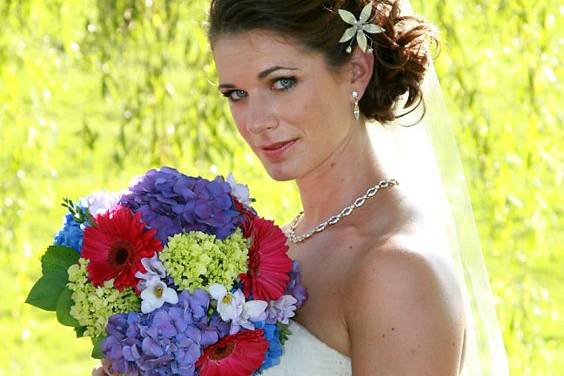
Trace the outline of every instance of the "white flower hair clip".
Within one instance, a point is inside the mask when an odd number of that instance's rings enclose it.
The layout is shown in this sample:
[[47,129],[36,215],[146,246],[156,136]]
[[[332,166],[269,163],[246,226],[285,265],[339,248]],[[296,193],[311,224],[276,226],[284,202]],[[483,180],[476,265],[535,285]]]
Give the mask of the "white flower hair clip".
[[[372,39],[364,33],[375,34],[385,32],[385,29],[373,23],[368,23],[372,13],[372,4],[370,1],[362,10],[358,21],[353,13],[339,8],[338,12],[343,21],[352,26],[346,29],[343,35],[339,41],[339,43],[344,43],[349,42],[349,45],[346,49],[347,54],[352,52],[352,45],[354,37],[356,36],[356,41],[363,52],[373,53],[372,44]],[[368,45],[368,40],[370,40],[370,48]]]

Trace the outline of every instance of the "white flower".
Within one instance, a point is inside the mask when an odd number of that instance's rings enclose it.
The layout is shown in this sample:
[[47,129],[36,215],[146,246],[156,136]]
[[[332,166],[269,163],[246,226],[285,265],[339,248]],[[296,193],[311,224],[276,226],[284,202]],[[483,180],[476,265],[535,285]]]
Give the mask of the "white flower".
[[154,278],[161,279],[166,277],[166,271],[164,265],[159,261],[157,253],[151,258],[142,258],[141,261],[142,264],[146,270],[146,273],[141,273],[140,271],[136,272],[135,277],[145,280],[153,279]]
[[265,319],[266,316],[265,311],[268,306],[268,302],[260,300],[245,301],[245,297],[240,288],[233,293],[229,293],[223,285],[215,283],[209,287],[209,293],[217,302],[217,309],[222,319],[227,322],[232,321],[232,326],[230,334],[237,331],[239,326],[252,330],[254,327],[251,321],[259,321]]
[[208,290],[210,294],[217,302],[217,309],[222,319],[227,322],[228,321],[234,320],[241,315],[243,309],[244,295],[242,300],[239,295],[235,295],[227,292],[226,288],[220,284],[215,283],[210,286]]
[[[346,10],[339,9],[338,12],[342,19],[347,23],[352,26],[345,30],[345,31],[339,42],[340,43],[351,41],[355,36],[358,44],[362,51],[367,52],[368,42],[368,38],[365,33],[375,34],[384,32],[386,30],[377,25],[368,22],[369,19],[372,13],[372,4],[370,1],[362,10],[358,21],[352,13]],[[351,53],[351,46],[347,47],[347,52]]]
[[157,253],[151,258],[142,258],[141,261],[142,264],[146,270],[146,272],[142,273],[139,271],[136,272],[135,277],[142,280],[138,283],[138,288],[141,290],[145,289],[147,281],[154,279],[160,280],[166,278],[166,271],[164,265],[159,261]]
[[175,304],[178,303],[178,297],[176,292],[174,289],[170,288],[163,282],[158,279],[154,278],[149,280],[144,284],[145,288],[141,293],[142,304],[141,305],[141,312],[147,314],[161,307],[165,303]]
[[246,206],[250,206],[251,204],[249,189],[247,185],[237,184],[231,172],[228,176],[226,182],[231,186],[233,196]]
[[79,204],[82,207],[87,208],[92,216],[103,213],[116,206],[120,199],[122,194],[120,193],[110,192],[105,190],[103,191],[96,192],[80,199]]
[[285,324],[289,324],[289,319],[295,316],[295,314],[297,299],[291,295],[284,295],[275,301],[269,302],[269,306],[267,310],[267,319],[274,322],[278,321]]

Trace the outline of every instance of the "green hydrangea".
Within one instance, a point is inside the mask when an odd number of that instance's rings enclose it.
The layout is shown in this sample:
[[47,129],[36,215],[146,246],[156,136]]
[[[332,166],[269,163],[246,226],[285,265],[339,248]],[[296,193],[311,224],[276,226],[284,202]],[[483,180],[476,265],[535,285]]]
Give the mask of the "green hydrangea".
[[68,268],[69,281],[68,286],[72,293],[72,299],[74,303],[70,310],[70,314],[79,321],[80,325],[86,327],[85,335],[95,338],[105,334],[105,328],[109,317],[115,314],[136,311],[140,311],[140,299],[130,287],[120,292],[113,287],[113,279],[105,282],[102,286],[94,287],[87,278],[87,267],[89,260],[80,257],[78,264],[75,264]]
[[212,283],[219,283],[230,289],[238,275],[247,271],[247,261],[248,255],[247,242],[239,228],[234,233],[224,240],[219,240],[215,236],[196,231],[180,234],[170,237],[167,245],[159,255],[159,257],[169,274],[180,289],[192,291],[197,288],[207,289]]

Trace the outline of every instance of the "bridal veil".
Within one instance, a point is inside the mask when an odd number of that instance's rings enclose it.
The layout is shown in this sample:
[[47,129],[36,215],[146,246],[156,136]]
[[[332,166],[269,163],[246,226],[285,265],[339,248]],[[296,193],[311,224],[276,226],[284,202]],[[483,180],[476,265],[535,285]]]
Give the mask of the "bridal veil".
[[[467,324],[467,333],[463,375],[468,376],[488,375],[499,376],[509,375],[507,357],[496,313],[494,298],[489,284],[487,271],[483,258],[466,183],[451,123],[434,66],[431,62],[428,68],[423,85],[423,95],[425,103],[425,115],[420,106],[406,116],[401,116],[391,125],[369,124],[368,128],[372,142],[378,156],[383,156],[381,162],[410,194],[423,208],[433,224],[433,239],[440,242],[442,250],[448,254],[463,293]],[[407,0],[402,0],[402,13],[412,13],[412,9]],[[398,106],[398,115],[407,111]]]

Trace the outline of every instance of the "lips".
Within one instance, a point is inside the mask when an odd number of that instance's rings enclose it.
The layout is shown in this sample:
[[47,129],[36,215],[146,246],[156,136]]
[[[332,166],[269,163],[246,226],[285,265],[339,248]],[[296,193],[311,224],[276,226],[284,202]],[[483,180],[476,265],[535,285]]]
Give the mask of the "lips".
[[287,151],[292,148],[293,145],[297,142],[298,138],[294,139],[265,145],[257,147],[262,155],[271,161],[280,161],[284,159]]
[[291,139],[293,140],[284,141],[271,144],[262,146],[259,146],[260,149],[267,151],[274,151],[280,149],[281,149],[285,146],[296,141],[298,139]]

